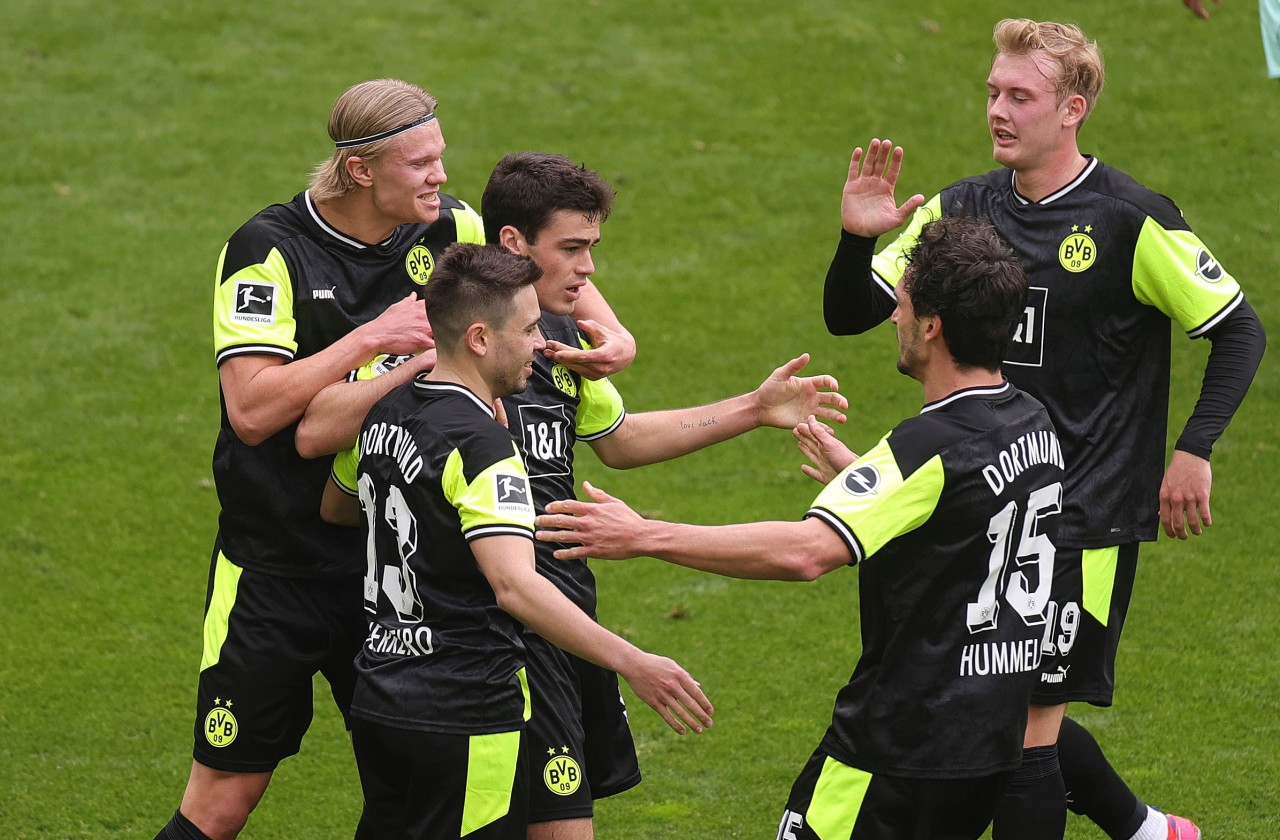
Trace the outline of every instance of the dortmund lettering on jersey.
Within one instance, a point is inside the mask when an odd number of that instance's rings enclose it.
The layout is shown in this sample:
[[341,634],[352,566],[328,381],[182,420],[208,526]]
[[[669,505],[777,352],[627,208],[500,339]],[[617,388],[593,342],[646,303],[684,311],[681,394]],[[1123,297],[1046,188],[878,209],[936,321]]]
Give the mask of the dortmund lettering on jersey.
[[[240,355],[274,356],[287,361],[305,358],[323,350],[416,289],[423,262],[422,251],[437,256],[454,241],[484,240],[477,213],[463,202],[443,194],[440,220],[429,225],[402,225],[385,241],[372,246],[360,243],[327,224],[305,191],[288,203],[269,206],[240,228],[227,242],[219,257],[214,294],[214,353],[218,364]],[[248,446],[237,437],[224,410],[212,466],[220,500],[219,544],[224,553],[239,566],[283,576],[336,577],[359,574],[360,535],[319,520],[319,501],[328,468],[323,461],[302,459],[295,450],[293,424],[257,446]]]
[[858,564],[863,654],[848,685],[841,690],[823,747],[840,762],[874,773],[923,778],[969,778],[1018,766],[1027,706],[1048,636],[1059,631],[1063,609],[1052,600],[1054,538],[1062,508],[1063,452],[1045,408],[1009,383],[997,387],[965,389],[925,407],[920,416],[906,420],[826,486],[808,513],[836,530]]
[[387,395],[370,411],[355,448],[334,460],[334,478],[343,489],[358,496],[365,516],[368,547],[364,590],[371,631],[356,660],[358,679],[352,710],[358,717],[393,726],[434,732],[477,734],[512,730],[527,718],[528,706],[523,671],[523,647],[516,622],[500,607],[468,544],[475,539],[511,535],[532,539],[534,514],[526,470],[509,434],[494,419],[492,409],[464,387],[419,377]]
[[[549,502],[574,498],[573,449],[577,440],[592,441],[616,431],[627,415],[621,396],[608,378],[592,381],[540,355],[535,359],[533,373],[524,392],[503,399],[511,431],[528,468],[535,509],[541,514]],[[538,570],[589,615],[595,615],[596,597],[594,577],[584,561],[565,562],[553,559],[556,544],[539,542],[537,546]],[[545,337],[572,346],[586,346],[586,340],[571,317],[550,315],[544,312],[539,325]]]
[[[574,498],[573,449],[577,440],[592,441],[612,434],[627,416],[621,395],[608,379],[590,380],[560,364],[539,356],[524,392],[503,398],[511,433],[527,467],[534,509],[540,514],[551,501]],[[594,577],[586,563],[555,560],[552,555],[558,544],[537,542],[538,569],[587,614],[595,615],[596,597]],[[539,325],[544,337],[573,346],[591,346],[572,318],[543,313]],[[348,381],[362,381],[376,377],[410,358],[381,356],[348,375]],[[335,479],[352,489],[354,478],[345,481],[335,463]],[[343,468],[354,476],[354,461]]]
[[1006,168],[952,184],[921,207],[900,236],[873,259],[873,281],[890,296],[906,268],[904,255],[913,247],[925,222],[947,214],[987,217],[1018,254],[1031,287],[1026,308],[1003,368],[1010,382],[1044,402],[1059,433],[1069,471],[1060,543],[1065,547],[1095,548],[1157,538],[1158,491],[1163,469],[1167,420],[1171,322],[1192,337],[1201,336],[1233,311],[1244,298],[1238,284],[1191,231],[1174,203],[1093,158],[1079,176],[1054,194],[1033,203],[1018,193],[1014,174]]

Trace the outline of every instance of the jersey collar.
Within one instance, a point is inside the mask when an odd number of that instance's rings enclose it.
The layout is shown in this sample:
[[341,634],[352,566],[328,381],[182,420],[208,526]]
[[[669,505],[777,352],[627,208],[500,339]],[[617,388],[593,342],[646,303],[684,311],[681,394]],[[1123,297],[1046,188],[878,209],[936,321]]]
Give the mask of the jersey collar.
[[304,194],[304,201],[306,208],[312,219],[325,234],[347,246],[357,250],[365,250],[371,247],[382,247],[391,242],[395,235],[394,231],[387,239],[375,246],[370,246],[343,233],[326,222],[319,213],[308,190]]
[[415,392],[421,396],[436,395],[451,393],[459,394],[469,399],[488,414],[491,418],[495,417],[494,408],[483,401],[473,392],[464,386],[454,383],[440,381],[428,380],[421,374],[413,379],[413,385]]
[[1000,386],[980,386],[962,389],[954,392],[948,396],[927,404],[921,408],[921,414],[941,408],[959,400],[974,397],[989,397],[1002,396],[1011,391],[1012,386],[1006,379]]
[[1018,192],[1016,172],[1010,171],[1010,185],[1015,198],[1021,205],[1047,205],[1059,199],[1072,192],[1082,184],[1098,165],[1098,159],[1086,155],[1088,162],[1081,172],[1068,184],[1037,202],[1031,201]]

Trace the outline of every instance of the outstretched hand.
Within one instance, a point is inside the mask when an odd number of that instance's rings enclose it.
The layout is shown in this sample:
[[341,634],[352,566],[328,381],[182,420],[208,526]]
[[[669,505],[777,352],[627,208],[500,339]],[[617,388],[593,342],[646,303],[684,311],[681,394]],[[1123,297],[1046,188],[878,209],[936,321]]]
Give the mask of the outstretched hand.
[[812,464],[802,464],[801,469],[806,475],[824,485],[829,483],[841,472],[860,457],[837,439],[831,429],[810,415],[806,420],[796,425],[793,432],[801,452]]
[[636,345],[634,339],[627,333],[614,330],[594,320],[585,319],[576,322],[593,346],[589,349],[578,348],[555,341],[547,341],[544,356],[563,365],[589,379],[596,380],[615,374],[629,366],[636,356]]
[[758,425],[790,429],[812,414],[830,422],[845,423],[847,418],[842,412],[849,407],[847,399],[837,392],[839,385],[835,377],[828,375],[802,377],[796,376],[810,361],[810,355],[806,353],[787,362],[773,371],[756,390]]
[[848,177],[843,192],[841,207],[842,225],[847,232],[866,237],[876,237],[904,223],[926,201],[922,194],[915,194],[900,206],[896,204],[895,192],[904,153],[902,147],[894,147],[890,140],[872,139],[865,152],[861,147],[855,149],[851,158]]
[[686,734],[686,726],[698,734],[712,725],[713,706],[694,679],[678,663],[668,658],[640,651],[637,660],[619,672],[639,698],[655,710],[677,734]]
[[634,540],[641,532],[646,521],[624,502],[584,481],[583,489],[594,502],[585,502],[574,499],[555,501],[546,506],[546,512],[536,518],[536,537],[539,541],[573,544],[572,548],[557,549],[553,556],[562,560],[594,558],[615,560],[632,558],[640,554]]

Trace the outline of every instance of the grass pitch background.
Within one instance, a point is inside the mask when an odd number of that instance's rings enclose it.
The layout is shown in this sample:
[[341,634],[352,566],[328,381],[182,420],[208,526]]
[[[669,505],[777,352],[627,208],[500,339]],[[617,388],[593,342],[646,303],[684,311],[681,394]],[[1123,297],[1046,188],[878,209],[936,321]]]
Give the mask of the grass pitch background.
[[[326,155],[325,115],[346,85],[386,74],[420,82],[440,98],[451,192],[476,203],[490,167],[505,151],[534,148],[565,153],[604,172],[621,194],[598,255],[598,281],[641,345],[636,365],[616,379],[633,411],[697,403],[749,389],[783,358],[808,350],[816,368],[837,374],[854,405],[843,438],[861,450],[920,404],[917,386],[894,372],[892,331],[839,340],[825,334],[820,309],[821,282],[838,232],[838,196],[851,148],[887,134],[908,149],[901,196],[991,168],[982,111],[992,23],[1003,15],[1074,19],[1103,45],[1110,79],[1082,146],[1177,200],[1195,229],[1239,280],[1275,336],[1280,248],[1280,87],[1265,78],[1255,8],[1230,0],[1205,25],[1172,0],[991,3],[756,2],[394,3],[104,3],[9,0],[0,32],[0,141],[7,163],[0,187],[6,241],[0,247],[0,429],[0,836],[16,838],[150,838],[177,805],[187,774],[204,584],[217,507],[208,465],[219,411],[210,343],[210,281],[222,241],[252,213],[303,188],[309,168]],[[1115,710],[1076,709],[1142,797],[1195,817],[1214,839],[1280,834],[1280,679],[1277,675],[1276,450],[1277,376],[1270,360],[1215,455],[1214,530],[1197,541],[1146,546],[1122,653]],[[771,837],[789,785],[826,725],[832,700],[856,659],[856,574],[846,570],[809,585],[729,581],[643,561],[598,566],[604,621],[644,646],[676,657],[701,680],[719,710],[713,731],[679,740],[640,703],[631,706],[647,782],[597,809],[602,838]],[[653,514],[706,523],[799,516],[814,494],[787,433],[762,431],[677,462],[619,475],[584,457],[581,474]],[[316,720],[299,756],[284,763],[245,834],[248,838],[349,837],[360,805],[350,748],[325,694],[318,691]],[[1191,408],[1207,348],[1175,336],[1174,433]],[[1093,826],[1073,818],[1070,837],[1100,838]]]

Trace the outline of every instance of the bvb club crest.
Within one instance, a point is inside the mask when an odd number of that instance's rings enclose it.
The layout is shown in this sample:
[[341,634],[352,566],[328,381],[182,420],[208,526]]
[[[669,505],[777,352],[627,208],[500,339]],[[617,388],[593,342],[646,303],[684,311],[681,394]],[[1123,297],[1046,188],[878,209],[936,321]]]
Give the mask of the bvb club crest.
[[577,395],[577,385],[570,371],[562,365],[558,363],[554,365],[551,373],[552,379],[557,388],[571,398]]
[[204,721],[204,732],[207,742],[216,749],[226,747],[233,743],[238,733],[238,723],[231,711],[232,700],[225,700],[225,707],[220,699],[215,699],[213,709],[209,712]]
[[1093,229],[1092,225],[1085,225],[1082,231],[1078,225],[1073,225],[1071,234],[1062,241],[1059,250],[1059,260],[1062,267],[1073,274],[1083,272],[1091,268],[1097,258],[1097,247],[1090,235]]
[[554,748],[548,751],[553,755],[544,767],[543,776],[544,782],[549,790],[556,795],[565,796],[571,795],[577,791],[582,781],[582,771],[575,759],[568,755],[566,746],[564,750],[566,754],[555,755]]
[[421,286],[426,285],[434,268],[434,263],[431,253],[427,247],[420,244],[411,249],[405,260],[405,267],[408,274],[414,283]]

